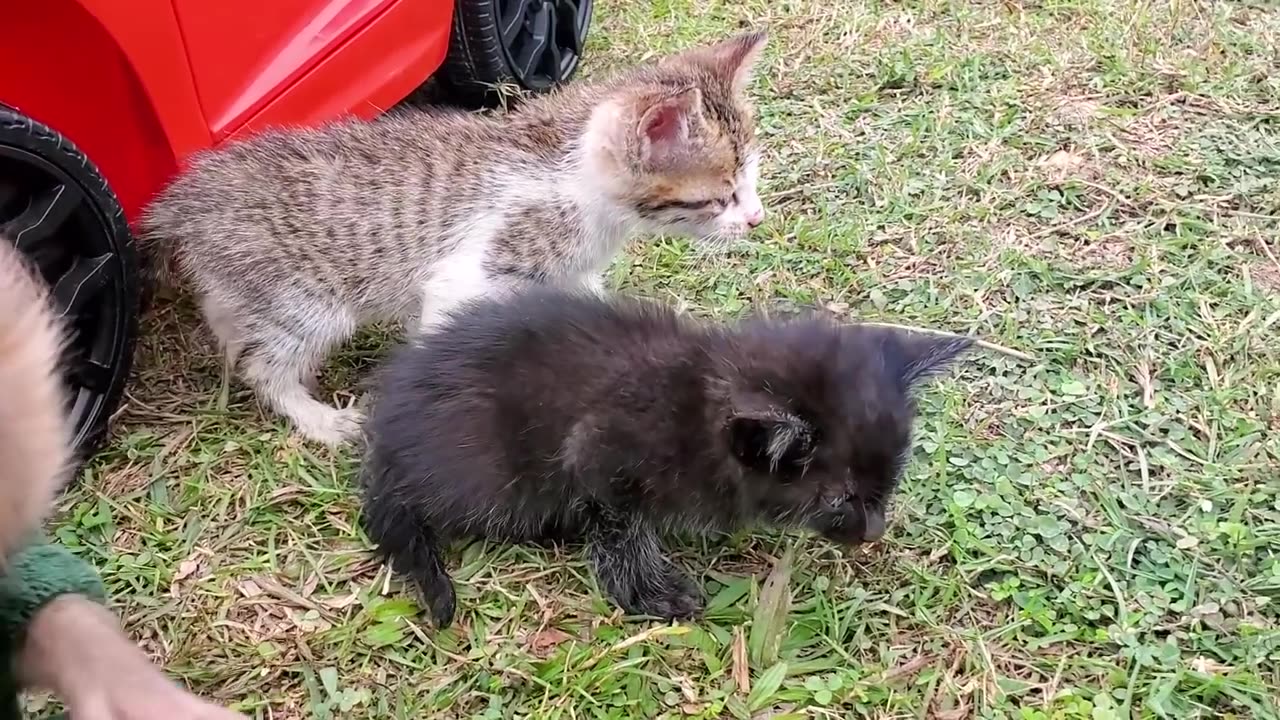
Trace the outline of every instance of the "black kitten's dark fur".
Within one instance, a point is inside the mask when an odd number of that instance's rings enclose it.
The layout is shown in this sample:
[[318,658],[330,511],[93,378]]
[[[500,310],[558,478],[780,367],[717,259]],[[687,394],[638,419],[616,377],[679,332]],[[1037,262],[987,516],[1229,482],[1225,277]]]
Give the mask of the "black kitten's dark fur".
[[727,531],[758,522],[811,529],[847,545],[879,538],[885,529],[884,507],[898,480],[910,444],[913,384],[942,368],[971,344],[965,339],[921,337],[879,328],[837,325],[823,318],[749,322],[733,328],[700,323],[657,304],[632,300],[608,301],[539,288],[501,302],[483,301],[461,311],[440,331],[397,353],[388,365],[379,401],[368,424],[369,451],[364,472],[366,528],[385,556],[421,588],[437,627],[452,622],[455,594],[440,553],[443,542],[472,535],[517,542],[556,537],[586,540],[599,583],[627,612],[671,618],[699,612],[702,594],[665,554],[657,536],[662,530]]

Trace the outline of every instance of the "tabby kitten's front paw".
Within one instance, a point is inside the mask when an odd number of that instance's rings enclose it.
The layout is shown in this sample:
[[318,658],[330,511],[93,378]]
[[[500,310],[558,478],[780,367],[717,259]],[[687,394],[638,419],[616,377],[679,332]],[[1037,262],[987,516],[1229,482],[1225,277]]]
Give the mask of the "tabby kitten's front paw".
[[655,616],[667,620],[692,618],[701,614],[704,602],[700,589],[683,573],[672,566],[660,579],[643,579],[624,594],[613,599],[630,614]]

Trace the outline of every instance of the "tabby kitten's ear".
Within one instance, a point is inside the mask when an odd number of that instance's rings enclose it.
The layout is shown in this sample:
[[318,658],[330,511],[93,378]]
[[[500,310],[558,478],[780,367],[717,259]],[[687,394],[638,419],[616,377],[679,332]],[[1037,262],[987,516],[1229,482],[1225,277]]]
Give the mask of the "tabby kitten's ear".
[[690,138],[702,122],[702,93],[695,87],[689,87],[673,95],[665,95],[653,100],[640,113],[636,131],[638,136],[641,161],[653,168],[670,167],[689,154]]
[[786,413],[740,413],[730,419],[729,426],[731,449],[738,460],[748,467],[761,472],[778,473],[800,468],[812,454],[816,441],[816,434],[812,426],[799,417]]
[[767,41],[767,34],[763,30],[739,35],[712,48],[714,56],[717,60],[722,72],[730,77],[734,91],[740,93],[744,91],[750,82],[755,65]]
[[899,333],[899,338],[901,353],[899,371],[899,377],[904,388],[908,389],[920,382],[943,373],[964,353],[973,347],[973,342],[971,338],[955,337],[943,337],[912,333]]
[[742,93],[750,82],[754,67],[767,41],[767,33],[762,30],[738,35],[713,45],[695,49],[672,57],[670,61],[691,60],[711,69],[713,73],[727,80],[735,93]]

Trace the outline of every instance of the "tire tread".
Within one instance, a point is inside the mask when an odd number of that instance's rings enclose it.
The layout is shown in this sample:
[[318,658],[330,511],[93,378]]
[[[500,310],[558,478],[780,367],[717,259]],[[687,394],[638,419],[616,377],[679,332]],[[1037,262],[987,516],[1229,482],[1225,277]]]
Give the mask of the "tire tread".
[[469,100],[482,103],[491,102],[496,95],[495,86],[517,81],[508,68],[498,38],[497,20],[492,0],[456,0],[452,23],[449,52],[439,71],[439,76],[451,91]]
[[[105,178],[97,168],[74,143],[50,127],[6,106],[0,106],[0,144],[10,144],[41,157],[61,168],[80,184],[86,196],[97,210],[116,247],[117,256],[124,273],[126,287],[125,306],[124,348],[117,366],[116,381],[106,394],[105,411],[94,426],[85,433],[75,453],[83,459],[100,447],[107,434],[110,417],[120,403],[132,366],[134,347],[137,338],[141,297],[138,254],[123,210]],[[76,428],[77,436],[83,431]],[[133,292],[127,292],[131,284]]]

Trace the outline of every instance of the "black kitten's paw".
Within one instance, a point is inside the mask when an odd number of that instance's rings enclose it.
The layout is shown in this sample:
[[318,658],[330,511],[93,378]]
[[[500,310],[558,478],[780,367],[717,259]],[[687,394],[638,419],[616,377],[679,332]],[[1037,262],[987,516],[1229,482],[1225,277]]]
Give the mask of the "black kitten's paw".
[[455,593],[451,582],[446,577],[442,582],[437,579],[433,578],[428,580],[418,579],[416,583],[419,589],[421,597],[427,606],[428,612],[435,628],[439,630],[449,627],[452,623],[454,617],[456,604]]
[[632,589],[626,598],[618,598],[619,604],[630,614],[655,616],[667,620],[692,618],[701,614],[704,603],[702,592],[688,577],[673,568],[657,582],[643,583]]

